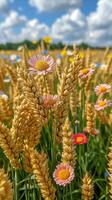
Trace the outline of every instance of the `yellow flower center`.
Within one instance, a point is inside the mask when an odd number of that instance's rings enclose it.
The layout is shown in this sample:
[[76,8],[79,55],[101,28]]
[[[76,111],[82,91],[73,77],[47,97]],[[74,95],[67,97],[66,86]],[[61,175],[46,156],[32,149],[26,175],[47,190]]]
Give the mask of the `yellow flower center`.
[[83,138],[81,137],[77,137],[76,141],[78,142],[82,142],[83,140]]
[[38,61],[37,61],[35,65],[35,68],[40,71],[45,70],[47,70],[49,68],[49,64],[45,61],[40,61],[42,60]]
[[70,175],[70,173],[68,169],[61,169],[58,173],[58,175],[59,179],[64,180],[68,179]]
[[106,92],[106,88],[104,87],[100,87],[99,90],[101,93],[104,92]]
[[82,75],[83,74],[87,74],[89,71],[89,69],[87,68],[85,68],[81,70]]
[[100,101],[99,104],[100,107],[102,107],[106,105],[106,101]]

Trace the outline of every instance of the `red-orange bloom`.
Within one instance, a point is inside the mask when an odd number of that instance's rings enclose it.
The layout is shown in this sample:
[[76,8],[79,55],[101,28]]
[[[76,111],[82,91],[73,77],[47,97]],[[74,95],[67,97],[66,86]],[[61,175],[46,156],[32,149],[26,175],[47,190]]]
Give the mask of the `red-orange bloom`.
[[86,144],[88,141],[88,139],[85,134],[79,133],[75,134],[72,135],[73,144]]

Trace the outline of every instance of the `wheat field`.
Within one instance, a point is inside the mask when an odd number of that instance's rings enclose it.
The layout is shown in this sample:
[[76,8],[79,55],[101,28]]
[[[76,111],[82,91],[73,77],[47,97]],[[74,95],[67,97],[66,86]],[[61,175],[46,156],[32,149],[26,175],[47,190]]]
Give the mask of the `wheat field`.
[[[44,46],[32,51],[25,46],[18,51],[1,51],[0,54],[0,200],[93,200],[107,200],[112,199],[112,116],[112,54],[111,49],[98,50],[86,49],[88,50],[78,49],[74,44],[72,50],[69,50],[66,45],[63,50],[58,51],[50,51],[48,46],[48,52],[43,51]],[[9,57],[13,54],[19,55],[19,60],[16,60],[17,55],[11,59],[4,58],[3,54]]]

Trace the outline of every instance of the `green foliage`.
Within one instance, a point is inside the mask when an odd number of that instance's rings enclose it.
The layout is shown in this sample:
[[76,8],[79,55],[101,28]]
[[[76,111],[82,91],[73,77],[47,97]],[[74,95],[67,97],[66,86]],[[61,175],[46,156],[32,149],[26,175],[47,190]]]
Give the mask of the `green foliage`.
[[[37,41],[37,43],[33,44],[32,42],[28,40],[24,40],[23,42],[17,43],[12,43],[0,44],[0,50],[17,50],[19,46],[21,46],[26,45],[30,50],[35,49],[40,45],[41,41],[42,40]],[[59,43],[54,43],[50,45],[50,50],[54,50],[58,49],[60,50],[64,48],[64,44],[61,42],[57,42]],[[78,47],[83,49],[92,48],[92,47],[87,44],[83,43],[78,46]],[[68,45],[69,49],[72,49],[72,45]]]

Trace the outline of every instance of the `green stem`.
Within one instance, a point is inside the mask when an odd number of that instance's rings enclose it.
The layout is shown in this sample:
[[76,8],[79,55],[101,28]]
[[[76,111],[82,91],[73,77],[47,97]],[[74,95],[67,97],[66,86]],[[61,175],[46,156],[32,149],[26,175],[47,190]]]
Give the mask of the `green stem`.
[[18,192],[18,174],[16,169],[15,171],[14,184],[14,188],[15,192],[14,190],[15,200],[17,200],[19,199]]
[[71,183],[69,187],[70,189],[70,199],[73,200],[72,195],[72,185]]

